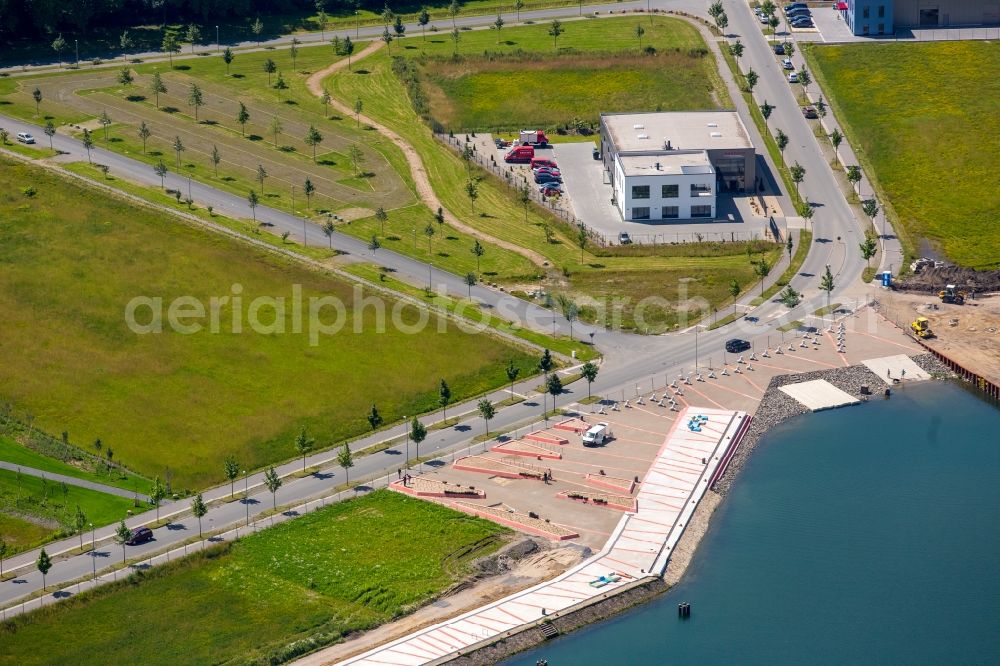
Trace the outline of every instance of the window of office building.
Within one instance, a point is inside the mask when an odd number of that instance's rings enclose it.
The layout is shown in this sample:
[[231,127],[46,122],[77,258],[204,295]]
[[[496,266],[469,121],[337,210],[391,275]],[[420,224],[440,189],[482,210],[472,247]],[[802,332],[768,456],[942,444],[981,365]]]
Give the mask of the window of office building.
[[650,219],[650,207],[632,207],[632,220],[646,220]]
[[632,186],[632,199],[650,199],[650,186],[646,185],[641,186]]
[[674,219],[679,218],[679,207],[675,206],[663,206],[662,209],[662,219]]
[[871,17],[870,16],[870,9],[868,6],[864,6],[862,12],[862,17],[866,19]]
[[679,198],[679,185],[675,184],[666,184],[662,186],[662,198]]
[[706,194],[711,194],[711,186],[702,184],[700,185],[692,184],[690,187],[690,192],[691,196],[700,196]]
[[712,213],[712,207],[709,205],[696,205],[691,207],[691,214],[692,218],[707,217],[711,217]]
[[884,18],[885,14],[885,9],[884,5],[880,5],[878,8],[878,12],[877,14],[878,18]]
[[885,32],[885,28],[883,23],[879,23],[878,26],[878,34],[884,34]]
[[869,34],[869,26],[866,24],[865,24],[862,29],[862,34],[865,35]]

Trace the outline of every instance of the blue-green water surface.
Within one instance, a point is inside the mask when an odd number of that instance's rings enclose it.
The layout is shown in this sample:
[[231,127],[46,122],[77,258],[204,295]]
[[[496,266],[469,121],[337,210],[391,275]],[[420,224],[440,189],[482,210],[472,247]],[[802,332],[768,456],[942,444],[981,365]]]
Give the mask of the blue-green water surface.
[[[929,381],[860,406],[808,415],[787,422],[764,437],[717,513],[682,583],[669,593],[629,613],[553,641],[509,661],[509,665],[530,666],[545,658],[551,666],[634,664],[1000,664],[1000,410],[957,385]],[[677,618],[677,603],[691,602],[692,617],[684,622]]]

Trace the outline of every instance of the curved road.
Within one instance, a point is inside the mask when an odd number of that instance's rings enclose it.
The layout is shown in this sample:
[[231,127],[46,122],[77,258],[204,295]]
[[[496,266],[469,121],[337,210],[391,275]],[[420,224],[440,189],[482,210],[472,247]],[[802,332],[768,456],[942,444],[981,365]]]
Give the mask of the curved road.
[[[819,276],[828,263],[838,278],[831,299],[863,298],[868,288],[857,279],[865,265],[856,249],[863,228],[854,216],[825,161],[784,77],[745,2],[727,2],[731,38],[740,35],[747,48],[742,61],[760,74],[758,99],[767,98],[776,108],[770,126],[783,128],[790,138],[785,159],[798,162],[808,170],[802,193],[818,205],[813,221],[818,237],[800,273],[791,282],[807,298],[792,311],[771,300],[753,310],[757,322],[740,321],[718,330],[701,332],[698,326],[674,335],[645,337],[574,323],[576,337],[594,342],[605,355],[593,392],[607,396],[632,395],[634,387],[693,366],[712,354],[718,360],[724,340],[737,334],[760,343],[783,322],[809,318],[807,314],[825,304],[826,295],[818,291]],[[235,525],[272,505],[258,472],[236,483],[250,488],[249,501],[224,502],[231,495],[228,484],[204,492],[206,502],[218,501],[202,521],[212,531]],[[471,296],[482,305],[532,328],[569,332],[569,323],[557,314],[490,288],[474,286]],[[327,492],[344,481],[344,471],[335,465],[335,451],[311,455],[306,463],[324,470],[302,478],[287,477],[276,499],[283,504]],[[400,278],[417,284],[426,283],[430,274],[435,288],[459,297],[468,293],[463,279],[402,255],[380,249],[378,262],[396,270]],[[471,416],[457,425],[433,431],[421,446],[421,457],[466,447],[471,437],[483,431],[484,424],[475,412],[475,401],[451,407],[451,414],[465,413]],[[17,569],[15,581],[0,584],[0,606],[6,606],[41,589],[41,577],[33,565],[38,551],[30,551],[5,560],[5,571]],[[176,515],[169,526],[157,529],[155,542],[130,548],[129,557],[140,557],[192,537],[197,526],[185,502],[175,509],[161,508],[161,515]],[[538,418],[543,407],[531,388],[539,383],[536,377],[520,383],[514,390],[529,397],[524,402],[501,409],[489,425],[494,432],[525,426]],[[72,556],[73,538],[46,546],[50,553],[66,552],[49,573],[47,582],[54,586],[89,575],[96,560],[88,554]],[[400,445],[381,452],[356,458],[351,478],[390,475],[405,465],[406,451]],[[249,218],[252,214],[244,199],[192,181],[192,198],[229,216]],[[304,232],[310,244],[326,245],[327,239],[319,227],[287,213],[258,206],[257,218],[300,236]],[[93,151],[95,161],[110,165],[112,173],[128,173],[131,178],[157,187],[161,183],[150,167],[96,147]],[[121,549],[108,547],[113,525],[96,530],[97,552],[104,568],[114,564]],[[369,256],[365,242],[335,233],[334,247],[353,256]],[[355,450],[386,439],[402,437],[406,426],[398,425],[352,443]],[[84,160],[87,154],[75,139],[56,135],[55,147]],[[0,122],[12,132],[28,131],[42,137],[41,128],[0,115]],[[704,14],[702,3],[658,1],[652,5]],[[167,176],[167,186],[185,191],[187,181],[172,173]],[[284,476],[300,471],[302,463],[294,460],[277,469]],[[586,389],[583,383],[571,386],[560,404],[574,401],[576,392]],[[128,521],[133,526],[153,520],[149,512]],[[568,8],[532,13],[565,17]],[[489,395],[492,401],[508,397],[506,388]],[[617,12],[636,3],[607,5]],[[472,25],[478,19],[461,19],[460,23]],[[744,304],[753,298],[752,292],[743,298]]]

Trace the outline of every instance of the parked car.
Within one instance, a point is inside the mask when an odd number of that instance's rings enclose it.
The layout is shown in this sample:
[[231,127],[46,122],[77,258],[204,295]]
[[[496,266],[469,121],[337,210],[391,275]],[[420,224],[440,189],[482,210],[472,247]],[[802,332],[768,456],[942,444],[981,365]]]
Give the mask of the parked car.
[[765,24],[765,25],[769,23],[769,18],[765,15],[763,13],[758,16],[760,23]]
[[798,15],[810,15],[811,13],[808,7],[804,6],[796,7],[786,10],[785,13],[786,17],[790,17]]
[[555,189],[562,190],[564,186],[562,182],[552,182],[550,183],[546,183],[538,185],[539,191],[546,189]]
[[786,12],[798,8],[807,8],[807,4],[800,2],[791,3],[787,4],[782,8]]
[[728,340],[725,344],[725,350],[730,353],[740,353],[751,348],[751,345],[748,341],[736,338]]
[[786,58],[782,60],[782,65],[784,69],[789,70],[793,70],[794,66],[790,58]]
[[784,55],[785,51],[784,43],[778,43],[773,46],[773,50],[776,55]]
[[540,191],[541,194],[546,197],[554,197],[561,196],[563,192],[561,187],[557,187],[558,183],[549,183],[541,186]]
[[510,146],[510,142],[501,138],[495,138],[495,144],[498,149],[502,149]]
[[818,115],[817,110],[812,106],[807,106],[802,108],[802,112],[804,117],[808,119],[817,119]]
[[553,160],[549,158],[539,157],[534,157],[530,162],[530,167],[533,169],[544,167],[557,168],[557,163]]
[[798,77],[797,73],[793,71],[793,72],[789,73],[788,75],[788,79],[789,83],[798,83]]
[[612,436],[611,429],[608,423],[604,422],[599,422],[587,430],[582,437],[582,444],[585,446],[599,446],[605,444]]
[[33,136],[29,133],[25,132],[21,132],[16,135],[17,141],[26,144],[35,144],[35,140]]
[[561,184],[562,180],[559,176],[549,174],[535,174],[534,180],[536,184],[549,183],[557,182]]
[[793,24],[797,22],[806,20],[811,21],[812,19],[811,13],[807,11],[797,12],[786,15],[786,19],[789,23]]
[[796,19],[790,23],[791,27],[796,28],[810,28],[815,26],[811,18],[803,18],[801,19]]
[[627,232],[620,232],[618,238],[619,244],[626,245],[632,243],[630,236]]
[[153,533],[151,529],[147,527],[140,527],[133,530],[132,531],[130,536],[125,543],[131,546],[137,545],[148,542],[153,539]]
[[533,171],[535,175],[543,174],[550,175],[561,178],[561,173],[558,169],[543,167]]
[[599,149],[595,146],[592,150],[592,156],[594,160],[599,160],[601,159],[601,155]]

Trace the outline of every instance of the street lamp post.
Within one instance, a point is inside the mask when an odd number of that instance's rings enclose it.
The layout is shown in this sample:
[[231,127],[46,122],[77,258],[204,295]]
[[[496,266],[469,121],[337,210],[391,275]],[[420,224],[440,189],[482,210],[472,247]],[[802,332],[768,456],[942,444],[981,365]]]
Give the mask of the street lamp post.
[[404,423],[408,424],[405,428],[406,446],[406,458],[407,468],[409,465],[409,438],[408,417],[404,415]]
[[216,32],[216,37],[217,51],[218,53],[221,49],[220,41],[219,36],[219,26],[217,25],[215,26]]
[[94,524],[90,523],[89,525],[92,531],[92,548],[91,553],[93,573],[93,580],[96,580],[96,565],[95,540],[95,531]]
[[248,483],[248,475],[245,469],[243,472],[245,479],[245,492],[244,501],[246,508],[246,515],[247,525],[249,525],[249,506]]

